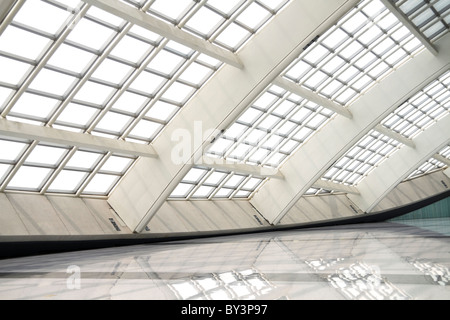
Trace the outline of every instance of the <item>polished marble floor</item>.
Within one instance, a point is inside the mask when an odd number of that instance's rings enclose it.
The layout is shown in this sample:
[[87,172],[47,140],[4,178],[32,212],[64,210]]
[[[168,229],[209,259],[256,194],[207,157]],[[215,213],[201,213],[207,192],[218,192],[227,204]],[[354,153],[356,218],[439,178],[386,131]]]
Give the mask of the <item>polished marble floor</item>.
[[300,230],[214,238],[87,251],[0,260],[0,299],[78,299],[140,299],[163,300],[214,299],[227,300],[262,299],[266,300],[281,299],[294,300],[383,299],[450,300],[450,219],[433,219],[416,222],[395,223],[391,222]]

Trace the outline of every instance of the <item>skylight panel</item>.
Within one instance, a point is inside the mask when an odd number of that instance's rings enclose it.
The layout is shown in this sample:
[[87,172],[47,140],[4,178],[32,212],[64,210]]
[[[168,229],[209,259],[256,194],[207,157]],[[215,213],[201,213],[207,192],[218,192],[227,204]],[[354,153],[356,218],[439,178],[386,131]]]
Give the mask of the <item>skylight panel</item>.
[[216,30],[225,19],[220,15],[211,10],[206,7],[201,7],[194,16],[189,19],[185,26],[186,28],[191,29],[196,32],[207,38]]
[[[401,63],[406,61],[423,48],[419,41],[407,30],[402,29],[401,23],[384,6],[379,0],[364,0],[353,10],[346,15],[334,26],[306,50],[283,72],[283,76],[342,105],[347,105],[353,103],[362,94],[371,88],[371,84],[375,83],[385,76]],[[393,62],[390,65],[386,61]],[[339,80],[341,84],[335,80]]]
[[9,183],[6,189],[17,189],[31,191],[38,191],[43,185],[46,181],[53,170],[52,169],[35,167],[29,166],[21,166],[20,168]]
[[16,162],[22,155],[25,151],[28,146],[28,144],[20,142],[10,141],[4,140],[0,140],[0,162]]
[[229,0],[225,1],[221,0],[208,0],[207,4],[217,9],[223,13],[229,15],[233,11],[235,11],[239,4],[241,4],[245,1],[241,0]]
[[187,196],[191,191],[194,187],[194,185],[190,184],[183,183],[179,183],[177,187],[173,190],[169,198],[186,198]]
[[193,167],[183,179],[182,181],[185,182],[197,183],[206,175],[207,171],[207,170]]
[[63,157],[63,156],[67,154],[67,149],[51,147],[42,145],[37,145],[26,159],[25,164],[34,165],[38,165],[55,166],[59,164]]
[[180,75],[179,79],[182,80],[186,81],[200,87],[212,74],[213,70],[198,63],[193,63]]
[[104,131],[114,134],[121,135],[126,126],[127,126],[131,123],[132,119],[131,117],[127,116],[114,112],[108,112],[102,119],[98,124],[95,129],[95,130]]
[[143,41],[137,39],[128,35],[127,35],[121,39],[119,43],[115,46],[111,53],[112,56],[118,57],[126,60],[133,63],[138,63],[142,61],[147,54],[149,54],[154,47],[147,43]]
[[400,143],[381,134],[376,131],[372,130],[362,138],[324,174],[323,179],[332,181],[337,183],[341,183],[349,185],[356,185],[365,177],[377,166],[401,147]]
[[235,23],[233,23],[223,31],[216,39],[217,43],[225,45],[225,47],[234,52],[245,40],[249,38],[251,34],[245,29],[241,27]]
[[104,26],[87,19],[88,18],[84,18],[79,21],[75,27],[71,32],[67,38],[67,40],[72,41],[76,43],[87,47],[88,48],[99,51],[103,49],[109,42],[116,33],[115,31]]
[[167,80],[167,79],[152,73],[145,71],[140,73],[138,77],[130,84],[130,89],[138,90],[144,94],[151,95],[155,95]]
[[2,184],[4,180],[11,170],[13,166],[11,165],[1,164],[0,162],[0,184]]
[[66,165],[67,170],[68,169],[83,170],[88,171],[93,170],[93,169],[98,163],[101,159],[103,155],[98,153],[77,150],[75,153],[71,158]]
[[74,194],[79,188],[88,175],[88,173],[86,172],[67,170],[62,170],[48,188],[47,192],[54,193],[65,193]]
[[42,69],[39,73],[34,80],[30,85],[30,89],[38,90],[39,91],[56,95],[62,97],[66,95],[68,91],[72,88],[77,80],[77,78],[58,72],[47,69]]
[[167,99],[176,103],[184,104],[187,100],[191,97],[195,90],[191,87],[183,84],[179,82],[174,82],[162,96],[162,98]]
[[102,63],[96,70],[91,77],[101,80],[112,83],[113,84],[118,85],[122,84],[131,73],[134,69],[127,65],[115,61],[110,59],[105,59]]
[[150,63],[147,68],[156,71],[160,72],[167,75],[172,75],[181,65],[185,60],[181,57],[172,53],[171,53],[166,50],[161,50],[156,56]]
[[87,16],[94,17],[94,18],[111,25],[115,27],[121,27],[125,22],[126,21],[118,17],[103,10],[102,10],[95,6],[91,6],[87,12]]
[[113,109],[121,110],[135,114],[138,114],[149,100],[149,98],[142,95],[140,95],[126,91],[120,97],[114,104]]
[[91,64],[96,56],[88,52],[66,44],[62,44],[51,57],[48,64],[65,70],[83,74],[85,71]]
[[156,0],[151,6],[149,10],[150,12],[154,12],[167,18],[174,22],[176,22],[196,3],[191,0]]
[[0,112],[2,111],[4,106],[6,103],[11,97],[14,91],[13,90],[2,87],[0,87]]
[[116,184],[119,179],[120,179],[120,176],[105,174],[101,174],[99,173],[94,176],[90,182],[83,191],[84,194],[105,195],[109,194],[109,193]]
[[175,114],[175,113],[179,111],[179,107],[175,105],[158,100],[151,108],[146,114],[146,117],[148,117],[166,122],[168,122]]
[[411,21],[430,41],[434,41],[449,31],[448,23],[449,21],[450,6],[447,0],[436,0],[434,1],[413,1],[397,2],[395,3],[399,8]]
[[96,115],[99,113],[99,109],[89,107],[74,103],[69,103],[64,109],[57,119],[55,123],[62,125],[72,125],[81,128],[87,128]]
[[106,162],[103,165],[100,170],[103,172],[106,172],[118,174],[123,174],[128,170],[132,163],[133,163],[134,159],[116,156],[110,156]]
[[450,77],[450,72],[448,71],[437,79],[425,87],[411,98],[402,104],[382,121],[382,125],[403,135],[408,138],[412,138],[419,134],[428,127],[450,112],[450,87],[447,81]]
[[43,55],[50,44],[50,40],[49,39],[24,30],[15,27],[10,25],[6,29],[0,36],[0,51],[3,51],[13,55],[15,55],[29,59],[33,60],[37,60]]
[[253,2],[237,17],[237,21],[242,23],[251,29],[255,30],[259,28],[270,16],[269,12],[255,2]]
[[140,120],[130,133],[129,137],[134,138],[143,139],[149,141],[153,140],[163,127],[161,124],[150,121],[144,120]]
[[28,74],[31,69],[31,65],[14,60],[6,58],[0,56],[0,70],[3,70],[0,73],[0,82],[4,82],[13,85],[19,85],[23,81],[24,77]]
[[109,100],[115,91],[114,88],[91,81],[87,81],[81,88],[75,96],[73,100],[81,101],[102,106]]
[[14,105],[10,112],[11,115],[22,117],[32,117],[42,119],[48,119],[54,111],[57,106],[61,101],[38,95],[29,93],[24,93]]
[[14,21],[51,34],[56,35],[62,27],[66,26],[71,13],[68,11],[63,10],[55,6],[40,0],[33,0],[31,1],[26,1],[13,20]]

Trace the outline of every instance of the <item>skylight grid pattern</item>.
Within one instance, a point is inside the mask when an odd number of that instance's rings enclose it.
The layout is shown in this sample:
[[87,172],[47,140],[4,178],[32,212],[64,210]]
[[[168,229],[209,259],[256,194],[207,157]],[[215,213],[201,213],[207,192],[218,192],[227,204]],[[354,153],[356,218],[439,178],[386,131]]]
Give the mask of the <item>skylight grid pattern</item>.
[[280,88],[272,85],[252,103],[250,107],[220,136],[210,146],[205,153],[209,156],[223,158],[231,161],[277,168],[294,152],[331,118],[335,113],[318,105]]
[[249,175],[197,166],[191,169],[171,194],[168,200],[175,200],[179,199],[186,200],[200,200],[223,199],[249,199],[262,185],[266,179]]
[[450,31],[450,2],[447,0],[392,0],[399,10],[404,13],[413,24],[431,41],[435,41]]
[[347,185],[357,185],[365,177],[377,166],[399,149],[402,144],[374,130],[371,130],[342,157],[325,173],[322,179]]
[[299,56],[283,74],[284,77],[297,83],[302,86],[342,105],[349,105],[385,76],[418,53],[423,47],[419,40],[378,0],[365,0],[360,2],[358,6],[347,14],[334,26],[322,35]]
[[428,127],[435,123],[445,116],[449,114],[450,110],[450,71],[447,71],[435,81],[428,85],[399,107],[393,113],[383,120],[381,124],[386,127],[409,138],[413,138],[422,132]]
[[0,191],[25,191],[44,194],[55,194],[60,193],[76,195],[90,195],[107,196],[118,180],[122,177],[135,161],[134,157],[120,155],[90,150],[85,150],[75,147],[58,145],[35,141],[15,140],[5,137],[0,137]]
[[[0,115],[9,120],[100,136],[145,144],[151,143],[164,127],[207,80],[222,66],[222,62],[165,38],[83,2],[65,0],[55,1],[27,0],[0,37]],[[2,163],[3,189],[28,191],[44,193],[51,192],[81,195],[107,195],[125,172],[81,171],[67,170],[61,167],[63,162],[71,161],[73,147],[59,165],[36,169],[33,164],[23,164],[29,171],[22,170],[22,163],[17,165]],[[36,176],[36,182],[9,183],[19,181],[13,175],[21,176],[25,173]],[[65,176],[69,187],[64,187],[59,176]],[[143,10],[152,1],[140,1]],[[60,184],[52,186],[45,180],[55,180]],[[101,161],[107,161],[112,155],[106,153]],[[30,141],[30,150],[39,142]]]
[[235,52],[240,48],[262,27],[286,5],[291,0],[206,0],[202,1],[186,0],[155,0],[148,9],[146,13],[161,19],[201,38],[209,41],[230,51]]
[[[405,180],[413,179],[414,178],[419,177],[437,170],[447,167],[448,166],[444,163],[434,158],[431,158],[428,160],[418,168],[409,175]],[[441,150],[438,154],[445,158],[450,160],[450,146],[447,146]]]
[[[31,122],[38,125],[47,125],[63,129],[100,135],[115,139],[120,138],[142,143],[150,143],[178,111],[221,65],[218,61],[124,21],[94,7],[90,7],[84,16],[76,20],[76,24],[65,39],[58,39],[53,45],[54,54],[48,59],[39,59],[44,55],[45,50],[32,57],[38,62],[25,64],[25,57],[13,56],[14,52],[4,52],[9,58],[0,57],[5,66],[12,63],[11,69],[17,64],[25,70],[25,79],[14,74],[12,81],[6,78],[0,85],[0,102],[3,116],[11,120]],[[2,35],[0,39],[0,48],[11,45],[10,40]],[[23,37],[18,36],[14,38],[15,43],[25,41]],[[29,3],[38,1],[26,1],[25,6]]]

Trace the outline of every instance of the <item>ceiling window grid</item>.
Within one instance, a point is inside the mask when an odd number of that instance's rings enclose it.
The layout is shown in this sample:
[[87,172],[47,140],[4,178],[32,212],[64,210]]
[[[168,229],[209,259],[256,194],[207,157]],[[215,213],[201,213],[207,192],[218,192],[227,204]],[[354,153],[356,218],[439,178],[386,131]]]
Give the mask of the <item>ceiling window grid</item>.
[[58,145],[43,142],[12,139],[8,137],[0,137],[0,187],[2,191],[24,191],[44,194],[49,193],[59,193],[77,195],[106,196],[134,162],[137,158],[133,157],[74,147]]
[[284,77],[300,85],[342,105],[348,105],[352,103],[378,81],[423,49],[421,44],[379,0],[364,0],[346,15],[333,27],[311,44],[291,65],[283,74]]
[[408,18],[432,43],[447,33],[450,28],[450,2],[447,0],[392,0],[399,10],[405,14]]
[[[140,143],[150,143],[184,104],[223,63],[126,22],[95,7],[90,7],[84,15],[79,14],[84,7],[81,2],[69,2],[73,7],[65,6],[64,1],[59,2],[27,1],[17,15],[15,20],[5,29],[14,28],[22,31],[22,38],[0,37],[0,64],[5,71],[0,78],[0,110],[6,119],[40,125],[47,125],[55,128],[99,135],[115,139],[119,138]],[[111,180],[110,173],[102,173],[95,170],[84,181],[90,181],[91,185],[82,185],[77,188],[77,193],[107,195],[112,187],[104,187],[110,181],[117,182],[123,173]],[[46,39],[39,52],[32,55],[23,48],[16,49],[13,40],[20,45],[32,35]],[[37,29],[33,26],[42,24],[49,29],[41,19],[50,18],[43,13],[48,9],[61,25],[51,34]],[[55,172],[69,177],[67,170],[60,167]],[[46,185],[46,192],[61,192],[61,188],[53,189]],[[69,152],[61,163],[69,161],[73,154]],[[21,173],[20,162],[12,173]],[[53,49],[51,57],[45,57],[49,49]],[[43,185],[32,189],[36,191],[42,190]],[[23,20],[32,14],[33,20]],[[61,177],[55,176],[53,180],[60,181]],[[112,155],[106,154],[104,162]],[[73,189],[69,188],[68,193],[72,194]],[[70,22],[77,22],[71,27]],[[23,190],[31,189],[25,186]],[[152,84],[154,91],[150,91]]]
[[261,187],[266,179],[250,175],[196,166],[190,170],[180,183],[174,190],[168,200],[200,200],[223,199],[250,199],[253,194]]
[[331,111],[276,86],[272,85],[256,99],[248,109],[207,149],[206,154],[213,157],[223,158],[235,162],[243,162],[248,164],[279,168],[285,160],[329,120],[335,113]]
[[[437,170],[447,167],[448,166],[440,161],[439,161],[434,158],[430,158],[423,164],[409,175],[405,180],[407,180],[419,177]],[[441,150],[438,154],[445,158],[450,160],[450,146],[447,146]]]
[[210,42],[233,52],[235,52],[240,48],[291,0],[205,0],[201,1],[187,0],[155,0],[146,12],[154,16]]
[[327,171],[322,178],[324,180],[328,180],[337,183],[348,185],[356,185],[365,177],[377,166],[390,156],[402,146],[402,144],[374,130],[372,130],[367,134],[357,143]]
[[403,104],[381,122],[382,125],[408,138],[412,139],[445,116],[449,114],[450,110],[450,71],[448,71],[428,85]]

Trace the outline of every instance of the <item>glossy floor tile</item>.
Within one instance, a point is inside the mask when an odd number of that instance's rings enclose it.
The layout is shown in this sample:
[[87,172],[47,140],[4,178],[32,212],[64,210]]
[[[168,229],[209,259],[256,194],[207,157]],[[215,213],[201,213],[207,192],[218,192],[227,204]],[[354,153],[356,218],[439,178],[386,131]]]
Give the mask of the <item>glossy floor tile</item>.
[[314,299],[319,300],[328,299],[450,299],[450,219],[431,219],[418,222],[366,224],[214,238],[116,248],[12,259],[0,261],[0,299],[162,299],[166,300],[185,299],[216,299],[227,300],[256,299]]

